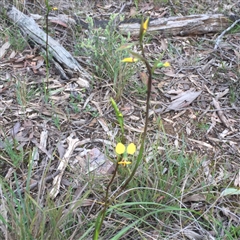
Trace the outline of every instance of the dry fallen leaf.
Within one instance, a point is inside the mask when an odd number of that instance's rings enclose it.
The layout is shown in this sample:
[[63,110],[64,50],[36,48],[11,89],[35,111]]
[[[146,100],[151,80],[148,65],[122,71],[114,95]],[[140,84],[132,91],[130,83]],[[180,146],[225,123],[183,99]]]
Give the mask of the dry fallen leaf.
[[4,43],[0,49],[0,59],[4,57],[11,44],[9,42],[5,42],[7,43]]
[[69,27],[67,25],[67,24],[60,20],[53,19],[49,21],[52,23],[56,23],[54,24],[59,25],[65,28]]
[[137,15],[136,7],[131,7],[130,10],[129,17],[135,17],[136,13]]
[[200,95],[202,91],[195,92],[191,90],[189,90],[180,94],[180,97],[177,98],[169,104],[166,110],[166,111],[171,110],[172,110],[176,111],[188,106]]
[[240,186],[240,170],[239,170],[235,178],[234,182],[234,186],[239,188]]
[[183,198],[183,203],[190,202],[199,202],[206,201],[206,196],[203,194],[192,194],[194,195],[189,195]]
[[[148,77],[146,73],[144,72],[140,72],[139,75],[140,78],[143,83],[143,84],[147,86],[148,82]],[[158,91],[154,88],[153,84],[151,88],[152,92],[156,92]]]

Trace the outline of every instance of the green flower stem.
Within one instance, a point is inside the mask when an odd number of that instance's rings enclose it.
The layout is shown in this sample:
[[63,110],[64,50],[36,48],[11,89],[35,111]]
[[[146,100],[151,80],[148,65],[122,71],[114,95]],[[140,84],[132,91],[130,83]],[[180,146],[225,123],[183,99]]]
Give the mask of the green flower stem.
[[140,163],[143,157],[144,146],[146,138],[148,125],[149,117],[148,119],[149,114],[150,104],[151,88],[152,84],[152,73],[150,65],[146,59],[144,58],[142,58],[145,64],[149,74],[148,78],[147,91],[146,110],[145,123],[144,127],[144,131],[141,138],[141,144],[139,152],[136,163],[129,177],[121,188],[115,195],[117,195],[125,189],[128,184],[132,179],[133,178]]
[[112,177],[108,184],[106,189],[106,193],[104,201],[104,207],[100,212],[98,215],[96,222],[96,225],[94,233],[93,240],[98,240],[99,235],[101,227],[102,227],[103,222],[106,215],[106,212],[109,206],[115,198],[113,198],[109,199],[109,193],[110,187],[113,181],[116,176],[116,175],[118,168],[119,164],[117,163],[121,160],[121,156],[118,156],[116,166],[114,171],[112,175]]
[[[110,180],[106,189],[106,193],[104,203],[104,207],[100,212],[98,215],[96,222],[95,231],[94,230],[93,240],[98,240],[101,228],[106,215],[106,212],[109,206],[116,198],[127,186],[134,176],[143,158],[144,147],[146,138],[149,119],[150,100],[152,83],[152,70],[150,65],[145,56],[143,44],[143,39],[144,33],[143,28],[143,24],[141,25],[140,34],[140,42],[139,40],[142,56],[133,53],[133,55],[137,55],[145,64],[149,75],[148,78],[147,88],[146,111],[144,130],[144,131],[141,138],[141,144],[139,152],[136,163],[130,175],[121,188],[109,199],[109,193],[110,187],[114,179],[115,179],[118,168],[118,163],[121,159],[121,156],[118,156],[116,167],[112,176],[111,180]],[[112,98],[111,100],[112,106],[113,106],[122,131],[122,138],[124,137],[123,135],[124,131],[123,122],[123,117],[118,108],[114,100]]]
[[[147,93],[146,106],[146,113],[145,120],[144,131],[141,138],[141,145],[139,150],[139,154],[138,154],[136,163],[129,177],[125,182],[123,186],[121,187],[119,191],[116,192],[112,198],[108,201],[108,205],[109,205],[113,202],[117,195],[119,195],[127,186],[134,176],[136,172],[139,165],[140,165],[141,161],[143,158],[144,147],[147,133],[148,124],[149,120],[148,115],[149,117],[150,101],[151,92],[152,80],[152,72],[151,67],[147,60],[145,58],[141,58],[144,62],[146,66],[147,70],[149,74],[148,79],[147,89],[148,89]],[[112,179],[113,181],[113,178]]]

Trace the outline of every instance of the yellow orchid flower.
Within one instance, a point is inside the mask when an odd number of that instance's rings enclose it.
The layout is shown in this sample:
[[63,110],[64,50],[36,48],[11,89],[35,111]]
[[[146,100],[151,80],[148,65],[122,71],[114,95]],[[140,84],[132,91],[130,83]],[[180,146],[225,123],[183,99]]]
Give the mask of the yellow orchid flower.
[[169,67],[170,65],[170,63],[168,62],[166,62],[162,65],[165,67]]
[[159,62],[157,65],[157,67],[161,68],[162,67],[169,67],[170,65],[170,63],[168,62],[162,63],[164,62]]
[[123,154],[124,153],[126,148],[122,143],[118,143],[116,146],[115,150],[117,154]]
[[117,163],[120,164],[124,166],[124,167],[129,164],[131,164],[131,162],[124,159],[121,159],[123,160]]
[[142,26],[143,28],[143,34],[145,34],[148,28],[149,22],[149,16],[145,21]]
[[[125,153],[126,148],[124,144],[120,143],[119,142],[116,146],[115,150],[117,154],[121,154]],[[136,151],[136,147],[134,143],[130,143],[127,147],[127,149],[126,153],[129,154],[133,155]]]
[[130,58],[125,58],[120,62],[129,62],[130,63],[139,61],[137,60],[139,59],[132,57],[128,57]]
[[127,147],[127,153],[133,155],[136,151],[136,147],[134,143],[130,143]]

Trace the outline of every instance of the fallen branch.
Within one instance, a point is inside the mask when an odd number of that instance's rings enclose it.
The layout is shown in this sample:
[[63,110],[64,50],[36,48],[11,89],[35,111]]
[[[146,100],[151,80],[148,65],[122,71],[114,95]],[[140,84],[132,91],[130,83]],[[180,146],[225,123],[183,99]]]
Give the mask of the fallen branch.
[[232,26],[230,26],[226,29],[217,37],[216,42],[214,48],[215,51],[218,47],[220,43],[223,36],[229,31],[233,28],[236,26],[234,25],[237,25],[240,21],[240,19],[236,20],[235,22],[230,25]]
[[[164,37],[180,35],[180,36],[195,35],[220,32],[224,30],[231,25],[232,20],[228,17],[222,14],[201,14],[199,15],[193,15],[177,17],[162,18],[158,19],[151,20],[149,25],[148,32],[160,32]],[[119,30],[121,34],[127,35],[130,31],[131,35],[139,35],[140,23],[127,23],[123,22],[118,26]]]
[[219,102],[214,98],[211,100],[213,100],[213,104],[216,109],[217,109],[217,113],[221,121],[227,128],[231,128],[231,125],[228,120],[225,116],[222,110],[221,109]]
[[[6,14],[7,16],[12,22],[18,26],[23,34],[28,37],[28,39],[33,41],[40,45],[45,51],[46,45],[47,34],[41,29],[40,28],[34,20],[33,18],[29,17],[21,12],[13,6],[10,6],[7,10]],[[57,63],[61,64],[62,68],[67,68],[80,73],[80,77],[86,80],[90,80],[91,78],[90,74],[83,68],[80,65],[77,61],[67,50],[51,37],[49,35],[48,38],[48,46],[49,53]]]
[[[222,14],[197,14],[199,15],[180,16],[173,17],[154,19],[150,19],[149,27],[147,32],[160,32],[164,37],[173,36],[201,35],[202,34],[222,32],[232,24],[239,17],[234,15],[230,16],[226,16]],[[125,35],[129,34],[138,36],[141,22],[141,19],[127,19],[117,24],[116,26],[121,34]],[[55,20],[55,21],[59,20],[63,22],[68,25],[81,25],[81,27],[85,29],[89,28],[89,24],[80,17],[76,16],[72,17],[72,18],[66,15],[61,14],[56,17],[49,18],[50,21]],[[108,20],[100,20],[93,18],[93,28],[105,28],[108,24]],[[37,15],[31,15],[36,19],[41,19],[44,17]]]

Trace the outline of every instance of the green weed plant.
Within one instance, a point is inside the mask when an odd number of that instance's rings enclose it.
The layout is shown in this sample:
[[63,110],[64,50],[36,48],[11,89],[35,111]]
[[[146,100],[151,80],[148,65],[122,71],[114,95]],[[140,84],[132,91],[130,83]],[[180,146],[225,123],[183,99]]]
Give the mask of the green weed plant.
[[120,60],[124,58],[128,55],[127,51],[117,51],[118,48],[128,42],[128,40],[117,32],[114,25],[115,17],[116,16],[112,16],[106,28],[104,29],[94,29],[93,20],[89,17],[87,20],[89,27],[88,34],[87,32],[88,38],[84,37],[79,40],[76,45],[75,50],[75,54],[85,57],[88,65],[92,66],[94,73],[97,77],[96,81],[109,82],[113,84],[113,87],[117,94],[117,99],[119,99],[128,81],[135,72],[136,68],[133,66],[123,65]]

